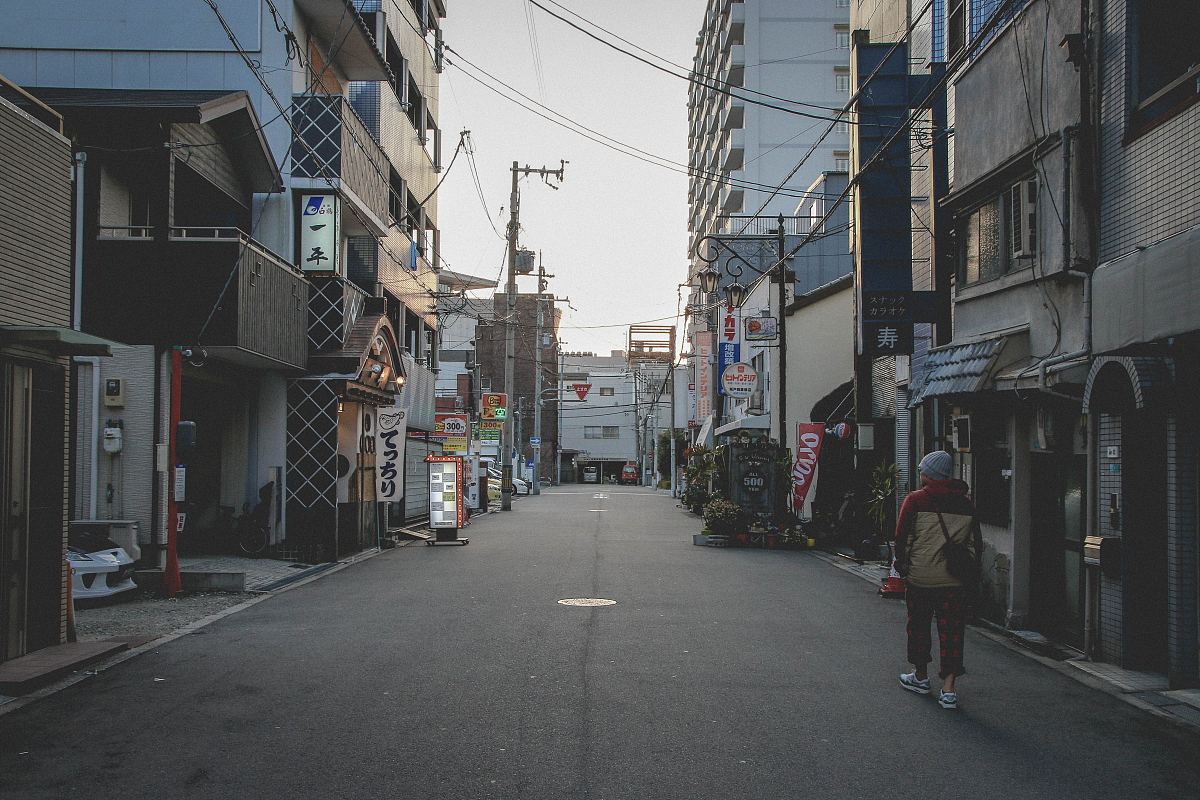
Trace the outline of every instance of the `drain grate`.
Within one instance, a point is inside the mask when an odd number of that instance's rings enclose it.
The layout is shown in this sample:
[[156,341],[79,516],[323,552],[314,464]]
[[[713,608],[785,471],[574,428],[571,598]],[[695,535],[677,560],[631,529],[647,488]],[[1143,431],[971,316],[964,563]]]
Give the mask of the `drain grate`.
[[615,605],[616,601],[611,599],[591,598],[570,598],[557,601],[560,604],[570,606],[582,606],[586,607],[605,606]]

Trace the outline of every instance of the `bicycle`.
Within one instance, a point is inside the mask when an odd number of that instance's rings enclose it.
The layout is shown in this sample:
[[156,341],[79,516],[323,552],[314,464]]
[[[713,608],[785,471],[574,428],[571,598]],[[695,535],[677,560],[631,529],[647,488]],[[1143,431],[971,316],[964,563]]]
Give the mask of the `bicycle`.
[[237,543],[242,552],[251,556],[257,556],[264,552],[270,543],[271,534],[270,521],[271,503],[273,499],[274,481],[263,486],[259,491],[259,501],[251,510],[248,503],[243,506],[243,514],[235,519]]

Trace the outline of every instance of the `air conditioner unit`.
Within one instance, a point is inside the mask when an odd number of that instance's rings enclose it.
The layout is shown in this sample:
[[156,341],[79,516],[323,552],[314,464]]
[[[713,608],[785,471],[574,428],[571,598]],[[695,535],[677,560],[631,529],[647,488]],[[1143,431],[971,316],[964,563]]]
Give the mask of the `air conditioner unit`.
[[746,410],[747,414],[760,415],[764,413],[764,397],[762,389],[758,389],[751,393]]
[[969,452],[971,449],[971,420],[970,416],[960,416],[952,418],[952,436],[954,449],[959,452]]
[[1011,256],[1015,259],[1035,257],[1037,246],[1037,216],[1038,184],[1036,179],[1029,179],[1018,182],[1009,189],[1009,232]]

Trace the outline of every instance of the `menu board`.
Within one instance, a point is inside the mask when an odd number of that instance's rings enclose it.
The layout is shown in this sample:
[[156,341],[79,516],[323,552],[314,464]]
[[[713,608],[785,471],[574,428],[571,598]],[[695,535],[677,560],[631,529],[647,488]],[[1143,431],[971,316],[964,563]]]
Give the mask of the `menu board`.
[[429,456],[429,507],[430,529],[448,528],[455,529],[463,527],[463,499],[461,491],[461,473],[462,459],[458,457],[436,456]]

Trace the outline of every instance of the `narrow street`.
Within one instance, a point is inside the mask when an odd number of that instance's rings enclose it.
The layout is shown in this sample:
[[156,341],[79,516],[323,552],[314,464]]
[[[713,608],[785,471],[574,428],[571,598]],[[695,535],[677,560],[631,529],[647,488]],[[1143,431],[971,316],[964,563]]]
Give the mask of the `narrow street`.
[[[886,797],[1063,798],[1192,796],[1200,778],[1196,739],[973,633],[968,636],[960,710],[945,711],[931,698],[904,693],[895,681],[903,665],[903,604],[878,599],[868,584],[805,553],[692,547],[690,536],[699,526],[664,494],[638,488],[554,488],[471,525],[469,547],[403,547],[270,599],[0,719],[0,795],[6,799],[83,797],[504,798],[699,798]],[[558,603],[567,598],[609,598],[615,605],[579,608]]]

